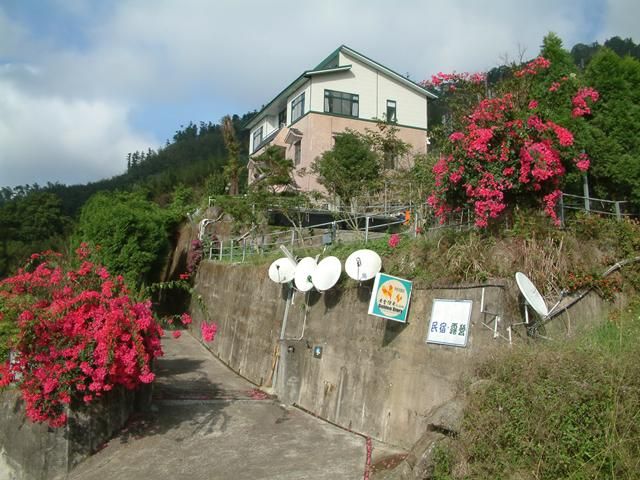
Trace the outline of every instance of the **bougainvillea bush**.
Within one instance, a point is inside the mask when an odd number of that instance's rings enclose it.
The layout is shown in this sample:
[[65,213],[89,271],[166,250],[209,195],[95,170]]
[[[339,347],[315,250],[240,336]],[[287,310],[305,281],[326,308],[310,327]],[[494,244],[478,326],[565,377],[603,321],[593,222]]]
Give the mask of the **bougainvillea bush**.
[[[550,84],[539,98],[534,98],[532,85],[536,77],[550,68],[550,62],[541,56],[514,72],[512,81],[508,84],[511,89],[494,97],[481,100],[463,120],[460,130],[452,132],[439,160],[434,166],[435,188],[428,201],[442,222],[453,211],[468,207],[474,211],[476,227],[486,227],[491,220],[499,218],[511,207],[517,204],[541,203],[544,211],[558,223],[555,208],[561,196],[560,188],[567,173],[572,170],[586,172],[591,162],[567,124],[579,130],[579,122],[591,113],[590,107],[598,98],[598,93],[592,88],[581,86],[577,78],[570,76],[563,76]],[[563,126],[550,118],[570,118]],[[566,115],[557,115],[561,109],[566,110]]]
[[137,302],[132,299],[121,276],[112,277],[105,268],[89,261],[87,248],[83,246],[77,251],[79,267],[74,268],[66,263],[58,253],[33,254],[29,263],[14,276],[0,282],[0,299],[5,315],[0,321],[16,323],[18,329],[11,346],[16,353],[14,362],[3,364],[0,370],[0,386],[15,382],[22,393],[28,418],[35,422],[46,422],[54,428],[67,423],[67,406],[74,402],[91,402],[118,386],[130,389],[155,380],[151,368],[153,359],[162,355],[160,339],[163,332],[152,316],[150,302]]

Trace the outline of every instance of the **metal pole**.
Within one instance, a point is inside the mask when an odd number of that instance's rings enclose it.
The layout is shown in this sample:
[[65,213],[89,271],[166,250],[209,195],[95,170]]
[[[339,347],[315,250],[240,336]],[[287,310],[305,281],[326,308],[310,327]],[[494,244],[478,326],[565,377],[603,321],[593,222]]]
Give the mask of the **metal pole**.
[[246,254],[246,239],[247,238],[243,239],[242,260],[243,264],[245,262]]
[[219,261],[222,261],[223,251],[223,242],[221,239],[219,242]]
[[292,229],[291,234],[291,245],[293,248],[295,241],[295,231],[296,230]]
[[588,178],[586,172],[583,177],[583,186],[584,200],[585,210],[590,213],[590,204]]
[[233,239],[231,239],[230,242],[230,261],[233,262]]
[[368,241],[369,223],[369,218],[367,215],[365,218],[365,245]]
[[565,227],[565,218],[564,199],[564,194],[561,194],[559,202],[560,218],[560,222],[562,227]]
[[384,186],[384,208],[385,216],[387,213],[387,183],[385,179]]

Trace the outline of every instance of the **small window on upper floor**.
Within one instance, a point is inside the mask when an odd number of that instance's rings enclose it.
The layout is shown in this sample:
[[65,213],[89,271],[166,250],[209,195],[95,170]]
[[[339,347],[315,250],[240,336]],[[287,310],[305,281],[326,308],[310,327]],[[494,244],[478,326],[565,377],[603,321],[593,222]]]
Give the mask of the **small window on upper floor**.
[[286,107],[285,109],[278,113],[278,124],[277,128],[281,128],[286,125]]
[[294,145],[294,165],[296,166],[300,164],[301,162],[301,141],[297,141]]
[[262,126],[260,127],[254,131],[253,136],[253,147],[252,151],[255,152],[259,147],[263,140],[263,128]]
[[303,92],[291,102],[291,123],[295,122],[298,119],[304,114],[305,97],[305,93]]
[[390,123],[397,123],[397,119],[396,102],[395,100],[387,100],[386,109],[386,121]]
[[324,112],[349,116],[358,118],[359,114],[359,96],[360,95],[330,90],[324,90]]

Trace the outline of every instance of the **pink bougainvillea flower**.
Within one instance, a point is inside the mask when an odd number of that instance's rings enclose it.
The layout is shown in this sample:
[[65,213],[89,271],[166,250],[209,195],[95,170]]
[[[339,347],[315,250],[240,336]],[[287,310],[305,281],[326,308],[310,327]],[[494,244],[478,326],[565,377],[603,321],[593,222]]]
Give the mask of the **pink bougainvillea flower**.
[[201,331],[202,339],[206,342],[211,342],[214,340],[217,330],[217,325],[214,323],[201,322]]
[[399,234],[395,233],[391,235],[388,241],[388,243],[389,247],[394,248],[396,248],[400,242],[400,238]]
[[192,317],[187,313],[183,313],[181,316],[181,321],[183,325],[188,325],[192,323]]
[[173,338],[176,339],[180,338],[182,333],[181,332],[180,330],[174,330],[172,333]]

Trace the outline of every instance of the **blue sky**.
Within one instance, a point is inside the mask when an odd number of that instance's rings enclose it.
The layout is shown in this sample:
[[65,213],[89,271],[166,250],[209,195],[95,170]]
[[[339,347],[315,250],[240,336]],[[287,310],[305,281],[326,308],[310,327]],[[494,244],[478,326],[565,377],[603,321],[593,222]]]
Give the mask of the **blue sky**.
[[160,147],[180,126],[192,121],[216,122],[227,113],[242,114],[262,106],[302,71],[313,66],[342,43],[418,81],[440,71],[473,71],[490,69],[506,59],[516,60],[522,50],[526,58],[537,55],[543,36],[551,30],[559,34],[568,49],[576,43],[590,43],[618,35],[640,41],[640,3],[636,0],[452,0],[447,2],[420,0],[322,0],[314,3],[288,0],[255,1],[223,0],[0,0],[0,186],[51,182],[84,183],[124,172],[127,151]]

